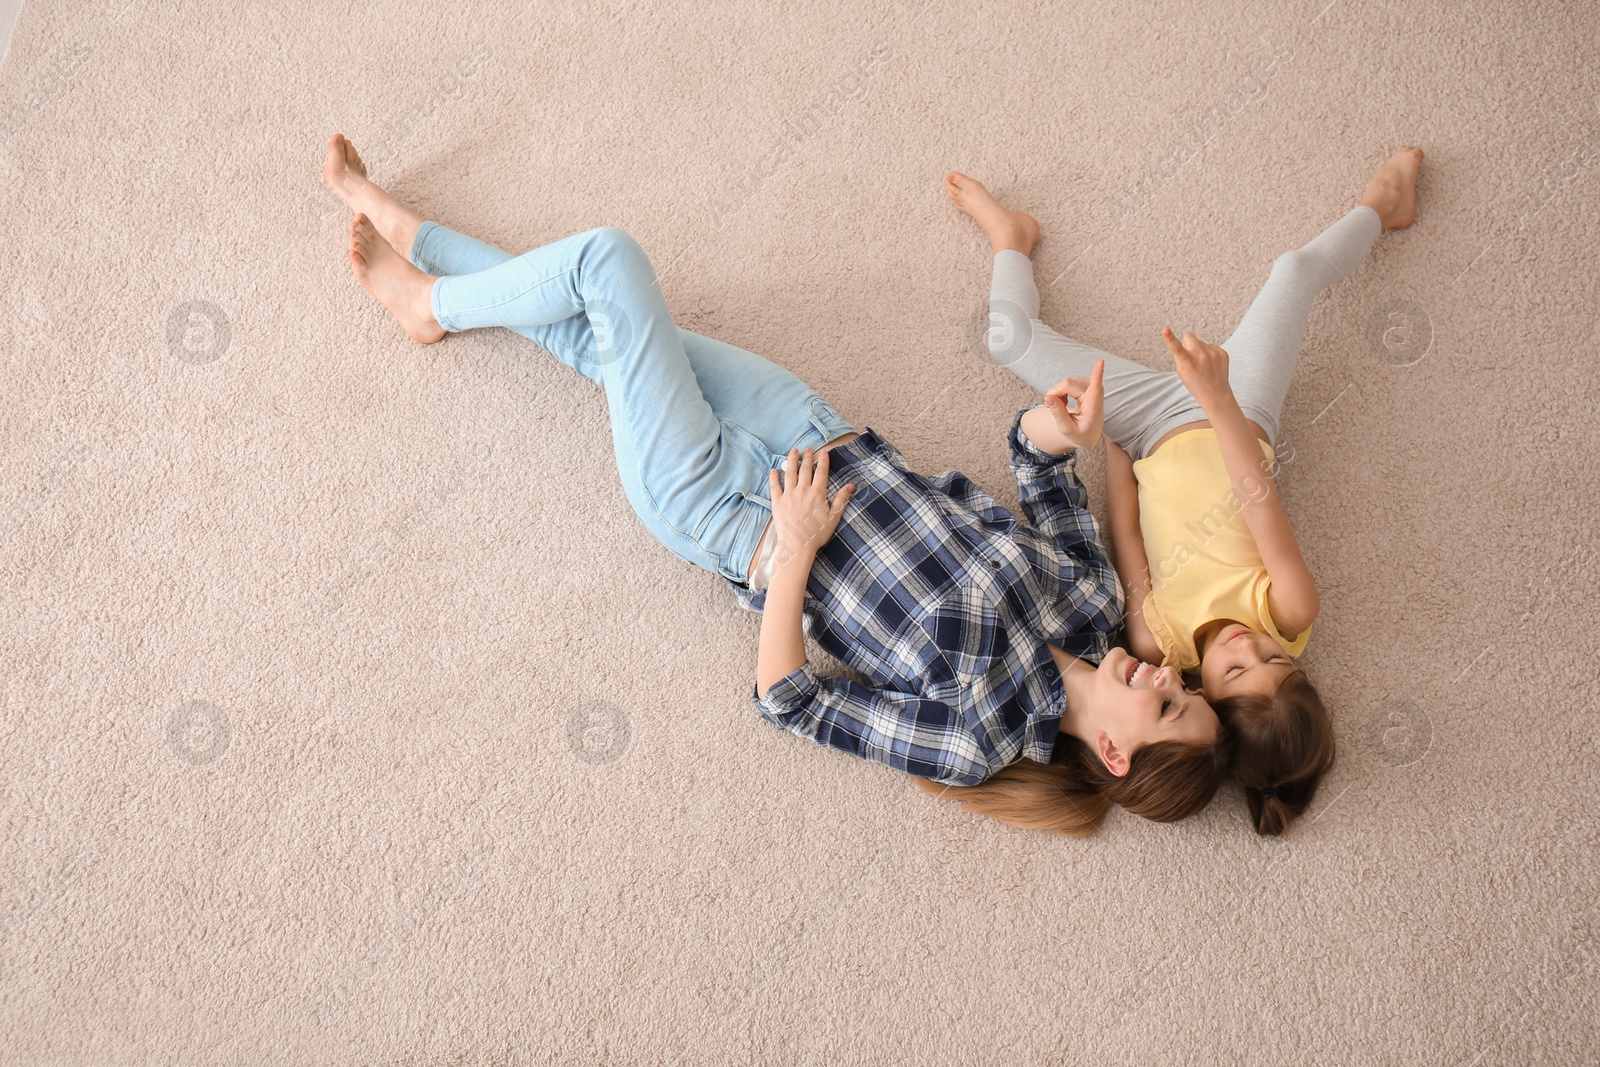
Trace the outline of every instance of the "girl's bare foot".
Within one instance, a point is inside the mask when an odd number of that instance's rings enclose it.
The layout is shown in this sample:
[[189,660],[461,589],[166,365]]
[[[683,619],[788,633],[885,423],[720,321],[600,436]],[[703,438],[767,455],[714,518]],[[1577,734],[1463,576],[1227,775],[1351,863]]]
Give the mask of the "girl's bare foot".
[[398,254],[409,259],[413,238],[423,219],[367,178],[365,166],[354,146],[337,132],[329,140],[323,174],[324,183],[354,211],[366,214],[377,230]]
[[1414,219],[1416,207],[1416,182],[1418,170],[1424,154],[1420,148],[1402,144],[1385,162],[1371,181],[1361,199],[1361,204],[1372,208],[1379,214],[1384,230],[1409,227]]
[[957,208],[973,217],[990,240],[995,253],[1010,248],[1029,256],[1040,236],[1039,225],[1032,216],[1007,209],[997,201],[981,183],[958,172],[950,172],[945,179],[946,191]]
[[356,280],[393,315],[409,337],[422,344],[431,344],[443,338],[445,333],[431,312],[431,291],[435,278],[425,274],[399,255],[375,228],[365,214],[357,213],[350,225],[350,259]]

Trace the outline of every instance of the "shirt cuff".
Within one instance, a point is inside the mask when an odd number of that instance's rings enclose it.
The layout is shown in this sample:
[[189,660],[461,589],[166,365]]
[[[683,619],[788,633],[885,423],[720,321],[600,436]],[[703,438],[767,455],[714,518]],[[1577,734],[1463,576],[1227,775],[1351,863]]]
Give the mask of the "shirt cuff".
[[1073,457],[1078,450],[1075,446],[1063,453],[1053,453],[1039,447],[1028,437],[1022,428],[1022,418],[1029,411],[1043,405],[1035,404],[1018,411],[1014,419],[1011,435],[1017,449],[1044,462],[1054,463]]
[[819,684],[818,679],[809,660],[772,685],[764,696],[759,695],[759,683],[753,683],[752,696],[758,711],[767,716],[777,716],[794,710],[814,694]]

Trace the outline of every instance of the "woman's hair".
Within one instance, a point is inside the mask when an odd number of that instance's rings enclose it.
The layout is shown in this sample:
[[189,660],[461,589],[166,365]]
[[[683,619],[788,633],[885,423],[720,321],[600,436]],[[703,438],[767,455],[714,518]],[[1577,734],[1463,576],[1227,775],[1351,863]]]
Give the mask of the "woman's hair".
[[1204,809],[1228,774],[1232,740],[1227,725],[1219,723],[1217,737],[1211,745],[1166,740],[1142,746],[1132,753],[1128,774],[1120,777],[1111,773],[1087,744],[1071,734],[1060,733],[1048,764],[1024,758],[1006,767],[976,786],[951,787],[922,777],[915,779],[919,788],[954,799],[970,809],[1022,828],[1046,830],[1072,836],[1085,836],[1096,830],[1111,802],[1158,823],[1177,821]]
[[1218,716],[1229,726],[1234,738],[1233,777],[1244,787],[1250,815],[1258,835],[1282,835],[1293,818],[1303,815],[1335,756],[1334,732],[1319,695],[1302,670],[1288,675],[1272,696],[1244,695],[1220,699],[1213,704]]

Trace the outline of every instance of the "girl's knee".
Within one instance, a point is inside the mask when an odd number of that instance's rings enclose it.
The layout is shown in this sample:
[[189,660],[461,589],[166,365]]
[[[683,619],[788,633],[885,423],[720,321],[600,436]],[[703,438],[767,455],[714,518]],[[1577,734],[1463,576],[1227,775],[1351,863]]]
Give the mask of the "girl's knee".
[[1339,270],[1315,247],[1308,245],[1284,253],[1275,259],[1273,270],[1275,275],[1286,277],[1297,284],[1301,283],[1319,288],[1324,287],[1342,276]]
[[1302,247],[1285,252],[1278,256],[1274,261],[1272,270],[1274,274],[1300,275],[1305,273],[1311,265],[1309,258],[1317,254],[1312,250]]
[[1031,347],[1035,331],[1039,324],[1022,308],[1012,301],[992,299],[988,306],[988,319],[985,339],[990,356],[999,365],[1009,367],[1021,359]]

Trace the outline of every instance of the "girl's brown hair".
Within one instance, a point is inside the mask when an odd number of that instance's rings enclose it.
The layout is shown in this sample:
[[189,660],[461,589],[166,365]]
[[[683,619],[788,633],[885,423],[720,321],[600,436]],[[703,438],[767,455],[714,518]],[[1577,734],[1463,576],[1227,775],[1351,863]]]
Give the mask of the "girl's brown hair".
[[1288,676],[1272,696],[1247,695],[1217,700],[1213,707],[1235,736],[1233,776],[1244,788],[1251,819],[1258,835],[1282,835],[1292,820],[1304,814],[1335,756],[1334,736],[1329,718],[1318,693],[1303,672],[1298,670]]
[[1085,742],[1067,733],[1059,734],[1048,765],[1023,758],[974,786],[949,786],[921,777],[914,779],[919,788],[948,797],[977,812],[1023,828],[1045,830],[1072,836],[1085,836],[1095,831],[1112,802],[1155,822],[1178,821],[1205,808],[1226,776],[1232,752],[1232,737],[1225,724],[1219,724],[1216,740],[1208,745],[1166,740],[1142,746],[1132,754],[1128,774],[1120,777],[1111,773]]

